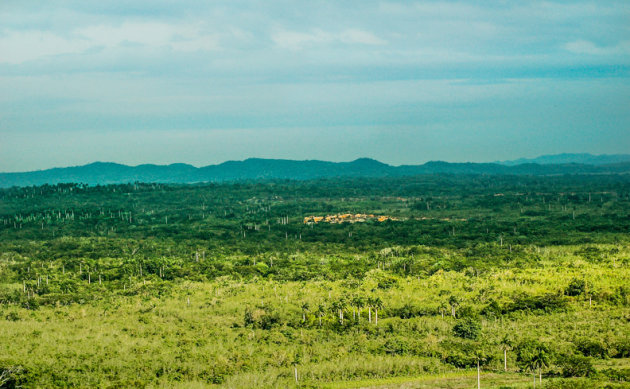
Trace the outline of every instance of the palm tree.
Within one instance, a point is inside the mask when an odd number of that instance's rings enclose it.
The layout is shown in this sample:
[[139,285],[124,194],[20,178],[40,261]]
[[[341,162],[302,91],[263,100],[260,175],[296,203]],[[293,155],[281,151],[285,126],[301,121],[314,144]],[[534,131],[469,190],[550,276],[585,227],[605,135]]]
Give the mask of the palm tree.
[[477,367],[477,388],[480,389],[480,369],[481,365],[486,363],[488,359],[487,355],[484,353],[482,349],[478,348],[477,348],[474,353],[475,355]]
[[533,382],[533,386],[535,389],[536,385],[536,379],[535,370],[536,368],[532,358],[526,362],[525,367],[528,370],[532,371],[534,379]]
[[361,308],[364,306],[365,302],[363,297],[358,295],[357,295],[353,297],[352,302],[353,306],[357,308],[358,314],[357,324],[359,321],[360,323],[361,312]]
[[322,320],[322,315],[323,317],[326,311],[326,308],[324,303],[320,303],[318,306],[317,310],[319,321],[319,325],[321,328]]
[[332,307],[333,311],[338,312],[339,316],[340,324],[343,325],[343,310],[344,310],[346,306],[346,302],[344,298],[342,297],[332,303]]
[[451,295],[448,301],[451,307],[451,309],[452,317],[456,318],[456,309],[459,305],[460,304],[459,300],[456,296],[452,295]]
[[539,377],[539,382],[542,383],[542,369],[549,366],[549,350],[545,345],[541,344],[537,344],[528,354],[523,362],[524,362],[524,367],[532,372],[534,376],[534,388],[535,384],[536,371],[538,371]]
[[439,305],[440,314],[441,312],[441,317],[444,318],[444,312],[448,307],[448,306],[445,302],[441,302],[440,307]]
[[370,324],[372,321],[371,309],[373,305],[374,299],[371,297],[367,297],[366,301],[366,305],[368,308],[368,320]]
[[301,321],[305,322],[306,320],[306,314],[309,310],[309,306],[308,302],[304,302],[301,307],[302,311],[302,314],[303,320]]
[[534,355],[532,357],[533,367],[538,369],[539,377],[539,383],[543,384],[542,383],[542,369],[549,366],[549,355],[548,351],[546,347],[538,347],[535,351]]
[[507,371],[507,350],[512,348],[513,344],[512,340],[511,339],[508,335],[506,335],[501,339],[500,344],[502,351],[503,349],[504,357],[504,370]]
[[373,299],[373,305],[375,309],[375,325],[378,325],[378,309],[383,307],[383,303],[381,299],[378,297],[377,297]]

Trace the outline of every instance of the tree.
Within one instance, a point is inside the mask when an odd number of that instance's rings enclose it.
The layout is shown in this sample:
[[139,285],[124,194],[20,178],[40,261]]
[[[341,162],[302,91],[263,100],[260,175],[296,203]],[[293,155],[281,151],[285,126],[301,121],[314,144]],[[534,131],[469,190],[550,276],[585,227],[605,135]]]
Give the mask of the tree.
[[561,366],[562,370],[562,375],[565,377],[589,377],[596,373],[596,371],[592,364],[591,359],[588,357],[572,354],[558,356],[556,363]]
[[583,294],[586,290],[586,282],[582,279],[577,279],[575,278],[571,280],[571,281],[565,289],[565,295],[570,296],[578,296]]
[[444,311],[447,310],[448,306],[446,302],[441,302],[440,307],[439,305],[439,310],[441,314],[441,317],[444,318]]
[[302,312],[302,316],[303,322],[306,322],[306,314],[309,310],[309,306],[308,302],[304,302],[301,306]]
[[338,312],[340,323],[342,326],[343,324],[343,312],[346,306],[346,300],[342,297],[337,300],[333,302],[331,307],[334,312],[336,313]]
[[481,332],[481,323],[477,319],[470,317],[465,317],[462,319],[458,319],[458,322],[454,325],[453,329],[453,333],[460,338],[476,340],[480,336]]
[[549,366],[549,351],[547,347],[538,347],[532,359],[533,366],[538,369],[539,377],[539,383],[542,383],[542,369]]
[[375,324],[377,327],[378,323],[378,310],[383,307],[383,303],[381,299],[378,297],[372,299],[372,306],[374,307],[375,311]]
[[548,346],[536,340],[523,340],[517,347],[517,361],[523,369],[531,371],[534,375],[534,385],[535,383],[535,376],[537,370],[539,377],[539,382],[542,382],[542,369],[549,366],[550,350]]
[[372,316],[371,311],[374,303],[374,299],[372,297],[368,297],[366,300],[366,304],[368,308],[368,320],[370,324],[372,321]]
[[477,347],[474,354],[476,360],[477,372],[477,388],[480,389],[481,387],[480,382],[480,378],[481,366],[487,363],[489,359],[488,355],[480,348],[482,347]]
[[357,308],[358,313],[358,317],[357,322],[360,322],[361,313],[361,309],[364,305],[365,304],[365,300],[362,296],[358,295],[355,295],[352,300],[352,305]]
[[451,295],[448,300],[449,304],[451,307],[451,311],[452,317],[456,318],[456,308],[460,305],[460,301],[459,300],[456,296],[452,295]]
[[319,325],[321,328],[322,322],[322,318],[325,314],[326,310],[326,307],[324,303],[319,303],[321,304],[318,304],[317,312],[319,321]]
[[502,351],[503,349],[504,357],[504,371],[507,371],[507,351],[513,347],[513,343],[511,339],[508,335],[506,335],[501,339],[500,344]]

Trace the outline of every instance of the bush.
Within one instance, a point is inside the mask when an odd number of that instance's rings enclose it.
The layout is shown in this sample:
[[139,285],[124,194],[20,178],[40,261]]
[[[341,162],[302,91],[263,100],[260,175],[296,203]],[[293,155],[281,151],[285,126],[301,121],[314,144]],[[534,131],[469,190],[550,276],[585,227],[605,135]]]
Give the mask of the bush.
[[397,316],[402,319],[409,319],[418,316],[422,316],[427,314],[419,308],[415,307],[407,302],[406,304],[399,308],[391,308],[391,316]]
[[596,340],[587,338],[582,338],[574,342],[578,350],[585,356],[589,357],[604,358],[608,357],[608,351],[607,346]]
[[500,316],[502,312],[502,309],[498,302],[494,300],[491,300],[489,304],[484,307],[481,311],[481,314],[486,317],[491,318],[495,318]]
[[625,368],[623,369],[606,369],[601,371],[601,375],[602,374],[612,381],[625,382],[630,382],[630,368]]
[[21,376],[24,372],[24,369],[20,366],[0,366],[0,388],[5,388],[9,389],[23,387],[21,386],[23,379],[22,381]]
[[471,317],[465,317],[458,321],[453,328],[453,333],[460,338],[476,340],[480,336],[481,332],[481,323],[477,320]]
[[630,357],[630,338],[622,338],[614,342],[614,352],[611,356],[615,358],[625,358]]
[[579,355],[570,354],[560,356],[557,361],[562,370],[562,375],[565,377],[589,377],[596,373],[596,371],[591,362],[590,358]]
[[280,323],[280,317],[277,312],[260,309],[253,311],[251,309],[247,308],[244,315],[244,326],[246,327],[250,326],[254,328],[258,328],[266,330],[270,329],[274,326]]
[[591,389],[595,387],[594,383],[590,380],[585,378],[575,378],[573,379],[558,379],[551,381],[547,381],[545,388],[548,389]]
[[20,317],[18,313],[14,311],[10,311],[6,316],[6,320],[13,321],[19,321],[20,319]]
[[403,355],[409,353],[410,349],[408,342],[403,338],[390,338],[383,344],[383,349],[386,354],[395,355]]
[[585,291],[586,287],[586,283],[584,280],[580,279],[576,279],[574,278],[565,289],[565,295],[570,296],[577,296],[582,295]]
[[544,295],[538,296],[520,295],[515,298],[512,304],[511,304],[506,308],[506,312],[527,311],[538,311],[548,313],[566,310],[567,305],[567,301],[565,297],[559,294],[553,294],[549,293]]
[[31,310],[36,310],[39,308],[40,304],[38,300],[34,298],[30,298],[23,300],[20,305],[23,308]]
[[465,305],[460,308],[459,309],[456,314],[458,318],[471,318],[476,319],[478,318],[478,314],[474,309],[473,307],[469,305]]
[[454,352],[446,357],[445,362],[455,367],[460,368],[467,368],[476,367],[477,359],[473,355],[460,352]]

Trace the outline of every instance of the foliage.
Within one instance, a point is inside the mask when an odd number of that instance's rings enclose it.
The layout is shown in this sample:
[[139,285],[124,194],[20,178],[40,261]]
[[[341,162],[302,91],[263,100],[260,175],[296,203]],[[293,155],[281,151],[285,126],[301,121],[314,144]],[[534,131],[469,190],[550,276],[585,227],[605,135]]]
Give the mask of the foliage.
[[578,355],[572,354],[566,354],[558,357],[557,363],[561,367],[562,371],[562,375],[565,377],[589,377],[594,375],[596,371],[590,359],[590,358]]
[[466,339],[470,339],[474,340],[478,339],[481,333],[481,323],[473,318],[469,317],[465,317],[462,319],[458,320],[458,322],[454,325],[453,330],[454,335]]
[[[5,386],[42,387],[189,387],[215,385],[230,387],[289,387],[295,383],[294,368],[300,372],[300,386],[316,387],[339,381],[392,379],[427,374],[458,374],[458,368],[502,372],[506,356],[509,373],[530,382],[513,368],[518,365],[524,373],[546,371],[546,385],[601,387],[624,382],[630,349],[629,273],[630,257],[630,176],[537,176],[431,176],[299,181],[250,181],[188,185],[142,184],[95,186],[68,184],[0,190],[0,373]],[[396,217],[397,221],[304,224],[304,216],[361,213]],[[619,363],[601,369],[600,364],[611,360]]]

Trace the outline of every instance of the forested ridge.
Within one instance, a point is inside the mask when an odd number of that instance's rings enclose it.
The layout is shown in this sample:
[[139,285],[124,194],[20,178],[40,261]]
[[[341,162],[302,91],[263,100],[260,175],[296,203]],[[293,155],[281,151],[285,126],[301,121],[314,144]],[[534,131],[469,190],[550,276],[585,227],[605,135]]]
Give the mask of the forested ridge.
[[[206,387],[349,387],[405,384],[411,387],[474,387],[479,373],[481,387],[529,387],[533,384],[554,388],[628,387],[630,372],[630,246],[630,176],[612,174],[540,176],[521,175],[431,174],[406,177],[328,178],[309,180],[248,180],[190,185],[145,183],[107,185],[65,184],[0,189],[0,384],[5,387]],[[369,214],[391,218],[351,223],[304,223],[306,216]]]
[[[0,173],[0,188],[67,183],[82,183],[92,185],[125,184],[136,182],[182,184],[255,180],[276,180],[280,179],[301,180],[310,180],[326,178],[362,178],[407,177],[432,174],[523,175],[545,176],[554,175],[613,174],[630,174],[630,155],[594,156],[589,158],[579,155],[557,155],[546,158],[498,163],[452,163],[440,161],[432,161],[419,165],[409,165],[393,166],[368,158],[360,158],[350,162],[334,162],[315,160],[293,160],[252,158],[241,161],[228,161],[220,164],[198,167],[181,163],[166,165],[146,164],[135,166],[106,162],[96,162],[81,166],[58,168],[26,172]],[[545,163],[548,159],[555,163]]]

